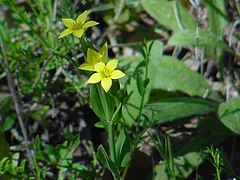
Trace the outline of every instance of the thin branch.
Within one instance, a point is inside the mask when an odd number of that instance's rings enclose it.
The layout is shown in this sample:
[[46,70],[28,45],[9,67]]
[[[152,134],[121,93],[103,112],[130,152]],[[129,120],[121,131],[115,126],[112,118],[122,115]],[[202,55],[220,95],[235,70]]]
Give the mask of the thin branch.
[[6,46],[5,48],[1,35],[0,38],[0,42],[2,50],[3,57],[3,61],[1,58],[0,61],[1,65],[2,65],[5,72],[7,76],[7,79],[11,94],[14,101],[16,113],[17,113],[17,117],[20,125],[21,130],[23,134],[24,140],[24,142],[23,142],[27,152],[27,155],[30,161],[30,164],[33,165],[33,160],[31,152],[29,146],[28,147],[29,142],[27,132],[25,126],[24,127],[23,117],[21,113],[21,110],[19,100],[18,100],[16,91],[14,87],[14,83],[13,80],[8,64],[8,62],[6,54]]
[[118,20],[122,10],[124,6],[124,0],[121,0],[119,7],[115,15],[114,20],[116,22]]
[[47,58],[49,59],[45,60],[43,65],[40,71],[40,72],[37,77],[35,82],[32,87],[34,91],[35,89],[36,88],[38,83],[40,79],[40,78],[44,72],[45,68],[50,60],[52,59],[53,55],[52,54]]
[[201,74],[203,74],[203,62],[201,61],[199,53],[200,53],[199,50],[200,52],[199,47],[199,39],[200,25],[202,13],[202,9],[199,1],[197,0],[190,0],[190,3],[193,5],[197,12],[197,21],[196,34],[195,38],[196,38],[195,55],[196,64],[199,60],[200,58],[200,64],[201,62],[200,67],[201,65],[200,70]]
[[53,23],[56,19],[57,7],[57,1],[59,0],[55,0],[54,2],[53,13]]

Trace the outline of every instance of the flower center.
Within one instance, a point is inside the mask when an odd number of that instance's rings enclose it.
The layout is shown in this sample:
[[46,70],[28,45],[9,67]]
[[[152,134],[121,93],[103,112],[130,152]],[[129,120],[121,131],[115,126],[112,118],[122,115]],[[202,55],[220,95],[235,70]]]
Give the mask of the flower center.
[[74,22],[72,28],[73,30],[77,30],[82,28],[82,24],[78,22]]
[[110,68],[105,68],[103,72],[103,73],[106,78],[110,78],[112,73],[112,70],[108,69]]

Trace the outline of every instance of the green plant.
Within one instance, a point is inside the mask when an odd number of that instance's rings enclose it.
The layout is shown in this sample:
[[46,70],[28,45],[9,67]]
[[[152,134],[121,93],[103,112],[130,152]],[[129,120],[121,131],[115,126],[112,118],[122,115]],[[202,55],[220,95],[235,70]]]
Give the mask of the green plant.
[[[211,162],[217,173],[217,178],[237,177],[238,168],[230,165],[238,162],[228,161],[230,155],[212,147],[222,145],[229,141],[233,143],[232,152],[238,144],[234,138],[238,139],[240,119],[239,77],[238,73],[239,63],[239,36],[238,27],[239,5],[235,2],[203,0],[199,1],[155,0],[81,1],[67,1],[33,0],[22,3],[13,0],[7,1],[3,0],[0,3],[10,15],[7,19],[1,15],[0,20],[0,64],[0,139],[0,176],[4,178],[41,179],[78,179],[102,179],[109,171],[115,180],[126,179],[134,159],[134,154],[138,151],[145,151],[144,146],[149,147],[151,156],[156,148],[161,161],[155,163],[151,173],[155,179],[182,179],[193,178],[195,170],[198,177],[197,172],[205,158]],[[76,153],[84,143],[88,160],[80,163]],[[93,137],[98,130],[107,134],[107,138],[96,142]],[[82,124],[92,130],[84,132]],[[201,158],[200,153],[207,148],[206,154]],[[84,139],[86,134],[90,136],[91,141]],[[87,112],[90,120],[82,115]],[[128,57],[122,58],[122,54]]]

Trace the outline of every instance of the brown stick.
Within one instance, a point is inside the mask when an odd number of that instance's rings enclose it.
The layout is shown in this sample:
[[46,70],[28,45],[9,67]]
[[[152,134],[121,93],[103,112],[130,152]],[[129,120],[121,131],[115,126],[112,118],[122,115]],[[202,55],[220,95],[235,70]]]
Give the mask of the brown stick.
[[6,51],[7,51],[2,39],[1,35],[0,37],[0,42],[2,50],[3,59],[4,60],[0,59],[0,62],[7,76],[7,79],[11,94],[14,101],[16,113],[17,113],[17,116],[20,126],[24,139],[24,145],[27,152],[27,155],[29,159],[31,165],[33,165],[33,160],[31,152],[29,146],[28,147],[29,142],[27,132],[23,122],[23,118],[21,112],[20,104],[18,99],[17,96],[16,89],[15,91],[13,79],[8,65],[8,59],[7,61]]

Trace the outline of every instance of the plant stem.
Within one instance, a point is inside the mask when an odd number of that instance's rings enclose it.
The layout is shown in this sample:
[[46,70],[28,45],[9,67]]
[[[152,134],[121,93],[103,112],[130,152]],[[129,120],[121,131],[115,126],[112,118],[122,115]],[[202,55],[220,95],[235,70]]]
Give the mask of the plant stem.
[[8,62],[6,54],[6,46],[5,48],[1,35],[0,37],[0,42],[2,50],[3,57],[3,61],[0,60],[0,62],[2,65],[4,70],[7,75],[7,79],[11,94],[15,105],[15,109],[17,114],[17,116],[20,126],[24,139],[24,145],[26,149],[28,157],[30,161],[30,164],[33,165],[33,160],[32,155],[30,149],[28,145],[29,142],[27,133],[26,129],[24,125],[23,118],[21,112],[21,110],[19,100],[18,100],[16,91],[14,87],[14,83],[8,64]]
[[124,180],[128,171],[130,164],[131,159],[125,168],[122,175],[121,180]]
[[[112,122],[111,121],[107,121],[108,125],[108,137],[109,145],[110,155],[113,162],[114,163],[116,163],[116,155],[115,146],[114,131],[114,126]],[[112,174],[114,178],[114,180],[120,180],[121,178],[119,173],[116,173],[112,172]]]
[[112,159],[115,164],[116,161],[116,154],[115,147],[114,132],[114,128],[112,122],[108,121],[108,136],[109,146],[111,159]]
[[82,48],[84,54],[84,58],[88,57],[87,56],[87,50],[88,48],[85,40],[83,36],[80,38],[81,49]]
[[[136,133],[136,134],[140,133],[138,132],[139,130],[139,126],[142,112],[144,105],[145,96],[146,92],[147,86],[144,85],[143,96],[142,96],[140,105],[139,112],[137,118]],[[145,83],[148,77],[148,72],[149,66],[148,68],[149,62],[149,54],[147,51],[147,55],[145,60],[146,70],[144,78],[144,83]],[[138,136],[136,143],[138,143],[138,139],[141,137]]]
[[219,168],[217,167],[216,166],[216,171],[218,180],[221,180]]

